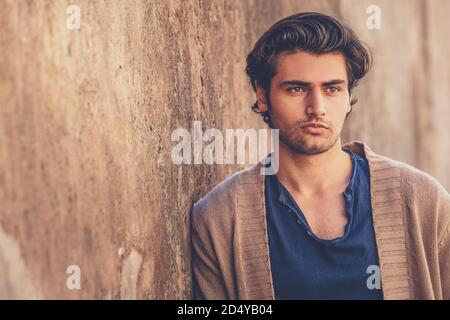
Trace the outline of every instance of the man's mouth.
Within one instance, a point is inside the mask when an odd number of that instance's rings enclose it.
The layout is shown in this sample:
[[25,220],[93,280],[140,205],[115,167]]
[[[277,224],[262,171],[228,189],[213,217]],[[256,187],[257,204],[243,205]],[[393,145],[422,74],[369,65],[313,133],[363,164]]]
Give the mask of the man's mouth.
[[314,134],[319,134],[323,133],[327,129],[323,127],[315,127],[311,126],[307,126],[302,128],[304,129],[303,130],[309,133]]
[[309,122],[304,124],[300,127],[304,128],[307,127],[317,128],[321,128],[328,129],[328,126],[325,124],[321,122]]
[[323,123],[319,122],[309,122],[302,125],[301,126],[302,129],[307,132],[313,134],[320,134],[324,132],[324,131],[328,129],[328,126]]

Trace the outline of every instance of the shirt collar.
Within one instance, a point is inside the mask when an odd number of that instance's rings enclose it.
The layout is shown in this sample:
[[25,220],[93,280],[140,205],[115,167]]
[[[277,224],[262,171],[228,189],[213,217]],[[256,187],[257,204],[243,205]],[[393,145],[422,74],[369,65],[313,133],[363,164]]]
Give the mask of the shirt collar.
[[[357,174],[358,165],[355,154],[352,151],[344,149],[344,151],[350,155],[352,163],[352,171],[350,180],[344,192],[344,196],[347,202],[352,203],[354,198],[353,196],[355,188],[355,182]],[[281,203],[290,207],[289,202],[289,197],[286,189],[282,185],[277,176],[278,175],[269,175],[267,176],[271,181],[271,182],[274,187],[275,195]]]

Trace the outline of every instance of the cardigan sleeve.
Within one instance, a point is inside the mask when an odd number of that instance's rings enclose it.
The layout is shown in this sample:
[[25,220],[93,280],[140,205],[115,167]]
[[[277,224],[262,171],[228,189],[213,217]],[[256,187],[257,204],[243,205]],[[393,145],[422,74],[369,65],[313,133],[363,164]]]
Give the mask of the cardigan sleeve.
[[225,284],[220,269],[211,238],[206,225],[198,208],[194,204],[191,217],[191,237],[192,259],[193,298],[196,300],[223,300],[228,299]]
[[[438,247],[439,251],[439,264],[440,274],[442,293],[442,298],[446,300],[450,300],[450,223],[447,223],[446,231],[439,243]],[[449,210],[446,210],[445,214],[450,216]],[[449,207],[447,204],[447,209]]]
[[[412,190],[407,189],[412,198],[413,204],[407,205],[415,208],[415,214],[421,216],[421,224],[418,228],[411,224],[411,233],[415,233],[420,234],[419,238],[426,250],[433,253],[432,258],[419,261],[421,265],[429,270],[434,270],[429,274],[432,278],[433,287],[429,288],[434,294],[435,299],[443,299],[450,300],[450,196],[446,189],[433,177],[426,173],[415,168],[408,170],[408,175],[411,180],[407,180],[407,185],[416,187]],[[423,276],[419,272],[418,277]],[[413,255],[418,256],[414,251]],[[425,290],[424,287],[419,289]]]

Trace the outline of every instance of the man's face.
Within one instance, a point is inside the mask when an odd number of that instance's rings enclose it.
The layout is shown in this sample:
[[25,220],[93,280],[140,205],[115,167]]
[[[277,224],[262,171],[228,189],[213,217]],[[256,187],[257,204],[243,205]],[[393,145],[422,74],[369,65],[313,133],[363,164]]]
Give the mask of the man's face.
[[[339,138],[346,115],[350,110],[350,96],[348,90],[348,80],[345,57],[342,53],[331,53],[316,55],[305,52],[299,51],[293,54],[281,53],[277,59],[277,73],[271,80],[270,101],[266,102],[263,89],[258,86],[257,93],[260,111],[269,110],[273,129],[279,129],[280,139],[294,153],[313,155],[325,152],[335,145]],[[324,124],[325,128],[306,126],[312,123]]]

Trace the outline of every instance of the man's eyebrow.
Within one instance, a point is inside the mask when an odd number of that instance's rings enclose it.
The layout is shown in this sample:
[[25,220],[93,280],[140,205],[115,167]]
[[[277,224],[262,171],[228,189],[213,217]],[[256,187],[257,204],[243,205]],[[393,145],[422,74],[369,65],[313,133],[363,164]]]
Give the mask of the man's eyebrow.
[[[309,87],[311,84],[311,82],[302,81],[298,80],[286,80],[288,81],[283,81],[280,83],[280,87],[286,86],[289,85],[295,85],[303,87]],[[332,80],[331,80],[324,82],[321,83],[321,86],[327,87],[328,86],[344,83],[346,81],[342,79],[334,79]]]
[[322,83],[322,86],[329,86],[343,83],[346,81],[342,79],[335,79],[333,80],[332,80],[325,82]]
[[309,87],[311,83],[310,82],[306,82],[297,80],[286,80],[288,81],[283,81],[280,83],[280,87],[286,86],[289,85],[295,85],[303,87]]

